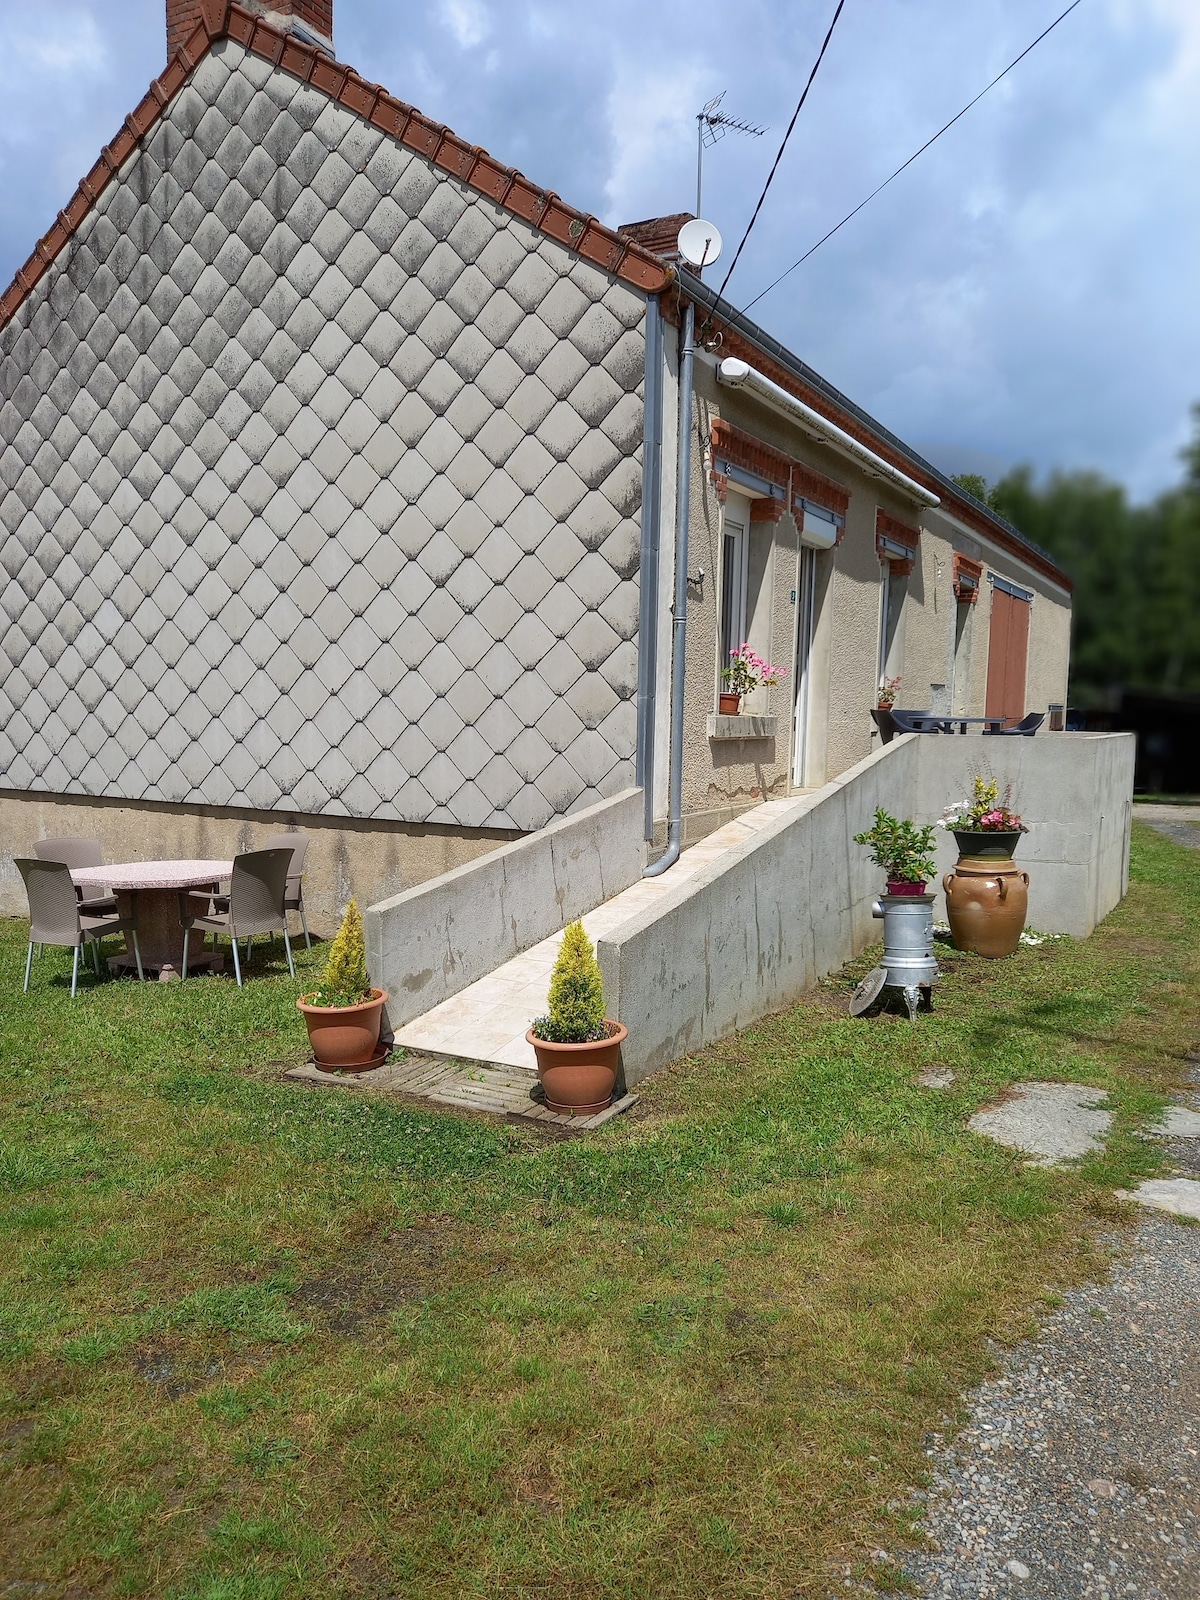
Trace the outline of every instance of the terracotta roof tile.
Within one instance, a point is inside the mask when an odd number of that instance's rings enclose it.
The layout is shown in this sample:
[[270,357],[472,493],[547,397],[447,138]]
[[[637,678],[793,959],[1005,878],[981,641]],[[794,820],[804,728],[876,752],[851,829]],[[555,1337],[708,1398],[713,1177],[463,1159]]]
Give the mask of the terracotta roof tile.
[[328,95],[471,187],[604,270],[648,294],[661,292],[673,279],[673,270],[648,248],[573,207],[494,158],[322,52],[230,0],[199,0],[197,24],[79,185],[76,192],[0,298],[0,328],[9,321],[84,220],[107,185],[150,130],[214,42],[227,37]]

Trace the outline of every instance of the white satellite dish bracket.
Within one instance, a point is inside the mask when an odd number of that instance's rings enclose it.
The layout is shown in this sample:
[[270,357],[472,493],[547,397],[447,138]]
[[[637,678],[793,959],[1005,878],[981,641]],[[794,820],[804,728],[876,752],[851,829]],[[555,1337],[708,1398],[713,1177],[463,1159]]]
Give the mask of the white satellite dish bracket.
[[699,218],[695,218],[684,224],[678,236],[678,247],[681,257],[689,266],[700,269],[715,262],[719,258],[722,248],[722,237],[715,225]]

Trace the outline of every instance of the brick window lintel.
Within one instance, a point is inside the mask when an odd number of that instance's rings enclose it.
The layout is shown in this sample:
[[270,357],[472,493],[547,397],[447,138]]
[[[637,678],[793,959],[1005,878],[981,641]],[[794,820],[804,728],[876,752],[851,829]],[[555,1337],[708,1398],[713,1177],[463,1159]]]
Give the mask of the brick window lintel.
[[974,604],[978,600],[982,584],[983,572],[983,564],[955,551],[953,563],[953,590],[956,600],[960,603]]

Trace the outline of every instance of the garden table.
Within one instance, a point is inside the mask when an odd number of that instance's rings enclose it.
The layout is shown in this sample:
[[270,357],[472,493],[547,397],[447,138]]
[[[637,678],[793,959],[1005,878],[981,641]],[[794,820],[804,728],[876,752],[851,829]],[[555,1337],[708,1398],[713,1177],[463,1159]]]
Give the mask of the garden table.
[[1006,718],[1002,717],[974,717],[936,714],[909,715],[906,720],[911,726],[911,731],[918,732],[938,731],[950,735],[957,726],[960,735],[965,735],[969,725],[984,725],[990,729],[1002,729]]
[[[73,883],[85,888],[107,886],[114,890],[122,916],[136,915],[143,970],[156,969],[160,982],[178,978],[183,956],[183,930],[179,917],[178,890],[183,889],[215,889],[220,881],[231,878],[232,860],[161,860],[72,869]],[[189,970],[205,966],[223,970],[224,957],[212,951],[189,952]],[[135,966],[131,947],[125,952],[109,958],[110,970]]]

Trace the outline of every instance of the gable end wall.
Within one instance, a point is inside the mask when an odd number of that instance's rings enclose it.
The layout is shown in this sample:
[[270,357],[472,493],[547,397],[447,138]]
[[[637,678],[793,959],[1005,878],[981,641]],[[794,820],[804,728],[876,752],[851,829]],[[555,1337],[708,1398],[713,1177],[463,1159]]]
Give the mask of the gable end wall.
[[208,55],[0,336],[0,786],[33,791],[491,827],[533,828],[633,782],[645,300],[313,89],[226,40]]

